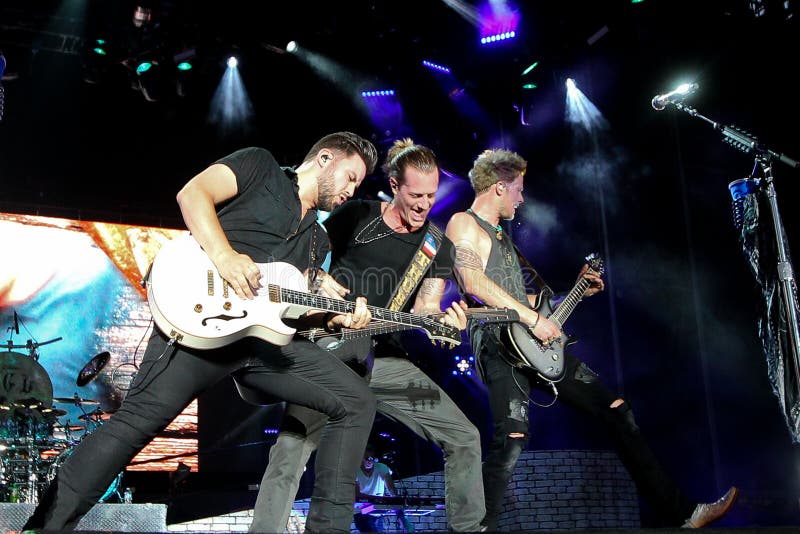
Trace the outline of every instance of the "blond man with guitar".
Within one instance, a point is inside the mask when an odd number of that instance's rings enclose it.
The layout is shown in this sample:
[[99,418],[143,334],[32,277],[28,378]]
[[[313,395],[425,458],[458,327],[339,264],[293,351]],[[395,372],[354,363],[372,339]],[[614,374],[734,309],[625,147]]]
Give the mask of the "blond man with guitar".
[[[508,326],[473,324],[470,331],[473,348],[481,363],[483,378],[487,386],[494,424],[493,439],[484,461],[483,472],[487,514],[485,523],[490,530],[496,530],[503,507],[504,492],[529,435],[529,394],[532,387],[551,391],[564,403],[598,420],[607,428],[621,460],[628,470],[642,495],[668,524],[693,528],[702,527],[726,513],[735,499],[738,490],[731,488],[718,502],[707,504],[690,502],[661,467],[640,434],[629,405],[605,386],[588,366],[565,350],[570,341],[562,331],[564,321],[580,300],[603,290],[602,263],[597,256],[589,256],[573,289],[554,310],[550,303],[552,293],[522,256],[500,224],[501,220],[512,220],[518,207],[523,201],[523,181],[527,163],[521,156],[506,149],[486,150],[475,161],[469,175],[476,196],[470,209],[453,215],[445,231],[456,247],[455,269],[462,288],[469,298],[486,306],[510,308],[518,312],[521,322]],[[523,265],[542,289],[537,295],[528,294],[523,276]]]

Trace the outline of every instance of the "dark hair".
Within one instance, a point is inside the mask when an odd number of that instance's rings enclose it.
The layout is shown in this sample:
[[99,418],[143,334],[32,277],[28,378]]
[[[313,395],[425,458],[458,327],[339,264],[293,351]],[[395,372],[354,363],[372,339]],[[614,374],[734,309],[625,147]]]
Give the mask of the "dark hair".
[[403,183],[405,170],[410,166],[415,168],[423,172],[430,172],[438,168],[438,162],[436,157],[432,150],[422,145],[415,144],[413,140],[408,138],[396,140],[393,145],[388,151],[386,160],[382,168],[389,178],[395,177],[399,184]]
[[517,153],[504,149],[490,149],[484,151],[474,162],[473,166],[468,175],[471,183],[476,194],[480,194],[499,181],[511,182],[520,174],[524,175],[528,163]]
[[354,154],[358,154],[364,162],[366,166],[368,174],[373,172],[377,164],[378,157],[376,148],[371,142],[353,133],[344,131],[330,134],[323,137],[314,144],[305,157],[303,162],[312,160],[320,150],[327,149],[344,154],[348,157]]

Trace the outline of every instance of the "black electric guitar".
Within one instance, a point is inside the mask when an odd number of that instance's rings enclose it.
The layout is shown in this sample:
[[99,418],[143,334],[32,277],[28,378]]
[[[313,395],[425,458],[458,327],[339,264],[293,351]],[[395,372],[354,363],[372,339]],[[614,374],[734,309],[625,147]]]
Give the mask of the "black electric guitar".
[[[565,370],[564,352],[566,347],[576,341],[563,332],[563,325],[576,307],[590,283],[587,279],[581,277],[558,306],[554,308],[552,304],[552,294],[545,291],[539,294],[534,309],[540,314],[555,323],[562,330],[562,336],[548,344],[543,343],[533,335],[529,326],[521,322],[509,323],[502,331],[502,339],[508,350],[500,351],[507,364],[517,368],[533,370],[546,381],[557,382],[563,378]],[[602,276],[604,270],[603,261],[599,254],[593,253],[585,258],[591,270]]]
[[[316,295],[308,292],[306,279],[300,271],[291,265],[283,262],[257,263],[261,276],[262,288],[258,289],[254,299],[239,298],[216,270],[215,266],[192,236],[187,235],[172,240],[163,245],[156,256],[147,279],[148,302],[156,324],[179,344],[196,349],[211,349],[224,346],[247,336],[257,337],[275,345],[287,345],[297,331],[285,323],[283,319],[296,319],[310,310],[321,310],[343,313],[353,312],[355,303]],[[422,329],[432,339],[455,345],[461,344],[460,330],[427,317],[368,305],[377,329],[391,330]],[[358,335],[356,330],[349,330],[353,338]]]

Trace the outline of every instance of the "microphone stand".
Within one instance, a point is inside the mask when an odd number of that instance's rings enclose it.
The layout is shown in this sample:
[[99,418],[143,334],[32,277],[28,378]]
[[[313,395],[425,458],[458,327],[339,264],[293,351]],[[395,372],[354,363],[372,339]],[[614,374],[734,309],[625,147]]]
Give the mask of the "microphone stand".
[[695,109],[682,102],[673,102],[676,108],[706,122],[723,135],[723,141],[744,153],[755,157],[757,167],[761,168],[764,175],[762,182],[769,205],[773,223],[773,231],[778,254],[777,271],[781,296],[786,310],[792,351],[795,384],[800,385],[800,329],[798,321],[795,278],[793,269],[784,242],[785,233],[778,206],[772,171],[772,162],[779,161],[793,168],[800,168],[800,162],[782,153],[778,153],[759,143],[758,139],[740,129],[714,121],[702,115]]

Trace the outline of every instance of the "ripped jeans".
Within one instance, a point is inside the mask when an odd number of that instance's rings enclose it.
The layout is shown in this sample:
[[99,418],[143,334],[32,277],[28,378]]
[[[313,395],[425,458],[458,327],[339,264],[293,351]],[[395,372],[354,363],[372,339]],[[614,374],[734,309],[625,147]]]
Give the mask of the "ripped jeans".
[[[641,435],[628,402],[624,400],[616,409],[610,406],[620,398],[608,388],[586,364],[567,353],[565,377],[557,386],[561,402],[600,422],[604,426],[613,442],[618,456],[634,481],[641,496],[667,524],[681,525],[691,514],[695,504],[687,499],[664,470]],[[487,513],[485,522],[491,531],[496,529],[498,519],[503,510],[504,493],[519,457],[529,438],[528,396],[532,387],[550,392],[550,385],[508,365],[496,352],[505,348],[487,340],[481,351],[481,362],[484,381],[487,385],[494,426],[492,442],[485,456],[483,471]],[[523,437],[508,437],[520,433]]]

